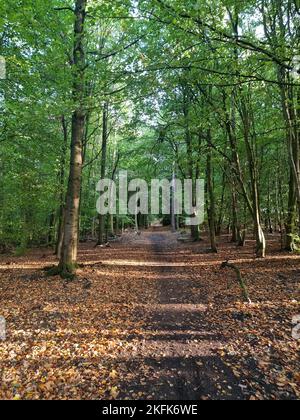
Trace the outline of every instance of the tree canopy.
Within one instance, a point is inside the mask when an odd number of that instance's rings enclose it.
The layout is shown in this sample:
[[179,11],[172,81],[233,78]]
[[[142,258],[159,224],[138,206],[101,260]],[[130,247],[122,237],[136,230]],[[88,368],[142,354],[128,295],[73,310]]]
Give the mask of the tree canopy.
[[[96,207],[96,185],[101,175],[114,176],[119,169],[128,169],[132,177],[137,176],[148,180],[154,177],[172,178],[173,168],[179,178],[207,178],[207,223],[218,234],[224,227],[232,230],[233,241],[242,240],[244,231],[253,229],[257,243],[257,256],[265,256],[264,230],[279,230],[284,236],[284,247],[293,250],[297,247],[300,193],[299,132],[299,5],[298,0],[188,1],[147,0],[109,1],[20,0],[1,4],[1,34],[0,53],[6,61],[7,78],[0,81],[1,95],[0,172],[0,240],[2,247],[16,247],[22,251],[31,245],[52,244],[58,241],[64,220],[63,211],[71,192],[70,182],[79,177],[78,188],[80,203],[77,209],[79,221],[79,235],[81,239],[95,233]],[[77,175],[71,179],[74,142],[80,144],[81,167]],[[198,228],[191,231],[195,239],[199,238]],[[105,160],[103,154],[103,140],[105,136]]]

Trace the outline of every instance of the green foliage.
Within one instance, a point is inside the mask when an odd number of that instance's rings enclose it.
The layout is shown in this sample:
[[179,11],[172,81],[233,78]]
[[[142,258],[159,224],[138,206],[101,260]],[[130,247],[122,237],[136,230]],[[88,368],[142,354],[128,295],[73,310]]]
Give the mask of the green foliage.
[[[286,146],[287,133],[282,108],[282,99],[278,78],[278,66],[287,67],[299,49],[299,28],[295,5],[283,0],[281,8],[270,0],[262,2],[254,0],[172,1],[143,0],[127,1],[89,0],[85,41],[86,59],[86,99],[84,104],[88,114],[85,141],[80,227],[82,236],[89,236],[96,224],[96,186],[100,176],[102,117],[103,102],[109,101],[109,139],[107,177],[116,176],[116,168],[129,170],[130,177],[171,179],[174,166],[178,177],[206,177],[207,133],[211,133],[213,144],[214,191],[219,215],[224,225],[232,222],[232,188],[237,188],[239,218],[248,223],[250,218],[230,160],[232,152],[226,129],[226,118],[234,126],[241,166],[247,191],[251,195],[249,164],[241,110],[244,103],[251,115],[251,145],[256,164],[262,218],[283,223],[287,214],[287,200],[289,185],[289,158]],[[48,244],[56,235],[67,182],[71,118],[74,107],[72,92],[73,1],[54,0],[8,0],[0,5],[0,54],[6,58],[8,80],[0,80],[0,244],[12,245],[22,251],[31,246]],[[67,133],[63,136],[62,116],[66,123]],[[280,25],[280,13],[284,14],[284,29]],[[299,92],[299,84],[295,84],[293,93]],[[234,31],[234,23],[237,23],[238,39]]]

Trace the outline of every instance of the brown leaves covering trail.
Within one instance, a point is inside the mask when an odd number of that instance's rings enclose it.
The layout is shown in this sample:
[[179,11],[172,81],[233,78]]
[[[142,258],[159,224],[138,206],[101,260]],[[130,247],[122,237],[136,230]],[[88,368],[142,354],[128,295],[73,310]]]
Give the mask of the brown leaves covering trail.
[[[68,283],[56,277],[48,278],[41,269],[56,262],[49,251],[34,251],[27,257],[19,258],[8,256],[0,256],[0,315],[7,320],[7,339],[0,343],[0,363],[1,375],[0,398],[5,399],[255,399],[296,399],[300,397],[299,340],[292,338],[292,318],[300,313],[299,286],[300,265],[298,256],[280,253],[276,238],[272,239],[268,259],[254,260],[252,241],[242,250],[229,243],[227,237],[222,237],[219,255],[207,254],[208,243],[184,244],[177,242],[176,235],[164,231],[160,232],[145,232],[139,237],[129,234],[107,249],[95,249],[92,244],[82,245],[80,255],[81,267],[74,282]],[[220,270],[221,263],[228,258],[240,268],[247,283],[253,305],[243,303],[239,286],[232,271]]]

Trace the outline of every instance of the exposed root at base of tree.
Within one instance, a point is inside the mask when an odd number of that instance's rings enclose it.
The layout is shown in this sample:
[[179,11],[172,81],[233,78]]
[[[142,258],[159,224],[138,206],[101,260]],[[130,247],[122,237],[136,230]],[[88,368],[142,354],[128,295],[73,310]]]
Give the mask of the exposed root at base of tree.
[[71,281],[75,280],[76,276],[76,270],[79,266],[76,264],[69,264],[65,265],[59,265],[45,268],[44,271],[46,272],[48,277],[52,277],[59,276],[63,279],[70,281]]

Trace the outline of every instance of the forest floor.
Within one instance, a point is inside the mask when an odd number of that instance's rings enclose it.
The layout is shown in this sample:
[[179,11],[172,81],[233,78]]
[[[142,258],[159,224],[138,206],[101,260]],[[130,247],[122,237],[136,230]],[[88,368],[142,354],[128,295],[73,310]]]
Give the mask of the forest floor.
[[[300,256],[279,252],[278,238],[269,237],[269,254],[266,260],[254,259],[254,243],[250,240],[245,248],[236,248],[224,235],[220,240],[220,254],[209,254],[207,240],[197,243],[179,243],[176,235],[165,230],[150,230],[138,236],[129,232],[108,248],[95,248],[91,242],[80,246],[80,267],[77,279],[69,283],[57,277],[48,278],[42,269],[57,262],[49,250],[32,251],[24,257],[0,256],[0,315],[6,319],[7,340],[0,341],[0,399],[155,399],[162,400],[251,399],[300,399],[300,341],[292,337],[293,317],[300,315]],[[221,270],[221,263],[227,259],[236,264],[247,282],[253,304],[244,303],[233,271]]]

